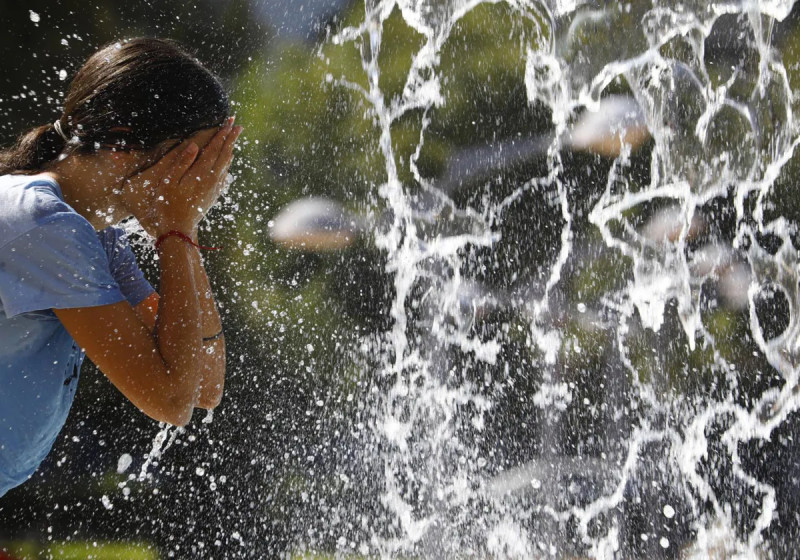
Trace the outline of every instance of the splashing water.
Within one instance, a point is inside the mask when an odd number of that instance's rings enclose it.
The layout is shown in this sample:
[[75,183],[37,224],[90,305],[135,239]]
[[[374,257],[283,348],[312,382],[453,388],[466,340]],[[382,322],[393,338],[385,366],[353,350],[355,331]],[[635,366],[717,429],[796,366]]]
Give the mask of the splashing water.
[[161,428],[154,438],[151,449],[146,456],[137,479],[139,481],[143,481],[152,476],[148,471],[152,464],[157,463],[164,453],[174,442],[177,436],[184,431],[182,428],[174,428],[167,424],[162,424]]
[[[519,24],[527,102],[549,110],[552,130],[542,147],[548,171],[520,182],[504,195],[463,205],[444,181],[424,175],[417,166],[437,111],[448,104],[440,65],[442,52],[461,20],[482,5],[500,4],[481,0],[415,1],[365,1],[365,20],[330,37],[327,45],[357,47],[364,76],[333,76],[338,84],[360,93],[377,125],[386,178],[378,192],[390,218],[374,232],[393,279],[392,327],[378,344],[381,363],[375,379],[385,390],[369,413],[373,443],[365,449],[379,464],[380,511],[361,512],[360,540],[340,538],[339,551],[394,556],[531,558],[576,555],[609,558],[619,553],[698,557],[721,553],[752,558],[766,549],[765,535],[777,514],[775,488],[754,474],[741,457],[744,444],[767,440],[799,407],[800,276],[792,222],[776,213],[775,187],[798,142],[794,100],[785,66],[772,44],[774,25],[787,17],[793,2],[531,2],[517,0],[504,3]],[[508,213],[524,199],[545,197],[557,243],[546,269],[533,284],[488,294],[473,277],[474,264],[503,241]],[[636,140],[621,125],[607,130],[615,147],[598,192],[578,196],[566,176],[565,152],[579,144],[570,133],[581,112],[603,112],[605,99],[622,89],[636,101],[649,137],[645,174],[635,163]],[[536,454],[518,458],[507,441],[486,441],[486,424],[499,409],[509,379],[532,379]],[[395,13],[422,38],[400,94],[388,97],[382,88],[381,65],[386,22]],[[747,317],[747,339],[779,376],[767,386],[742,382],[754,364],[731,361],[719,326],[733,308]],[[573,280],[587,261],[610,262],[616,282],[589,301],[566,302],[564,284]],[[408,161],[399,159],[392,143],[396,125],[412,115],[422,115],[417,149]],[[707,42],[718,27],[727,29],[739,59],[735,65],[714,65],[707,57]],[[788,324],[777,333],[768,333],[758,307],[766,297],[780,298],[788,309]],[[464,227],[447,233],[420,226],[422,198]],[[479,329],[481,315],[500,308],[510,316],[499,329]],[[575,445],[570,417],[590,425],[595,435]],[[526,349],[527,360],[511,360],[506,350],[514,338]],[[586,394],[587,378],[602,376],[601,394]],[[344,529],[347,511],[325,520]],[[413,181],[404,180],[398,166],[407,164]],[[724,214],[727,230],[713,220]],[[752,502],[747,512],[736,501]]]

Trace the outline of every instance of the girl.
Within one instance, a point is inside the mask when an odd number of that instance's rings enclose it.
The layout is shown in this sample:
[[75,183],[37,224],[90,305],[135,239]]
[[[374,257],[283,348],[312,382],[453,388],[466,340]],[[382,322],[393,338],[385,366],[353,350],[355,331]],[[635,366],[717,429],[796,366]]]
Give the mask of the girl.
[[[227,95],[214,75],[172,41],[141,38],[107,46],[90,57],[72,80],[60,119],[22,135],[15,146],[0,153],[0,496],[30,477],[49,451],[69,412],[84,352],[129,400],[153,419],[185,426],[195,407],[214,408],[221,399],[225,368],[223,330],[198,250],[197,226],[220,194],[241,128],[233,125]],[[160,294],[146,282],[119,230],[108,226],[132,214],[156,241],[160,270]]]

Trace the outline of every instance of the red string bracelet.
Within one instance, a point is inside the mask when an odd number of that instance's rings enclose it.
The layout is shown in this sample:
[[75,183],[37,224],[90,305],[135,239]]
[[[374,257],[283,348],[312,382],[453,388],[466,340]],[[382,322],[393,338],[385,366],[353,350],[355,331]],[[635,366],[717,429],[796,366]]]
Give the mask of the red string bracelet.
[[187,235],[180,231],[175,230],[171,230],[163,234],[158,237],[155,243],[155,247],[157,251],[162,242],[167,238],[172,236],[177,237],[197,248],[203,250],[220,250],[220,247],[207,246],[203,246],[196,243]]

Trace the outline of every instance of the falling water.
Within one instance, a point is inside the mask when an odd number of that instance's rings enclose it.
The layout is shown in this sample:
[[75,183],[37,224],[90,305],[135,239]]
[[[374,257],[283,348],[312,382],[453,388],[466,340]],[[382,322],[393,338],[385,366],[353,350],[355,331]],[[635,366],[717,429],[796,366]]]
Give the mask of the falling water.
[[[457,202],[447,177],[426,176],[417,166],[437,110],[448,105],[440,64],[441,53],[461,19],[488,2],[478,0],[416,1],[366,0],[363,22],[338,30],[323,48],[352,45],[360,52],[363,76],[331,76],[334,82],[359,93],[380,133],[377,146],[385,165],[385,182],[377,188],[386,217],[373,232],[393,280],[392,327],[379,341],[365,340],[364,349],[381,357],[374,381],[383,389],[366,415],[372,438],[364,453],[377,462],[379,507],[358,512],[345,507],[324,522],[358,537],[339,539],[339,552],[394,556],[511,558],[634,555],[755,557],[769,549],[766,535],[778,514],[775,488],[748,469],[740,453],[749,443],[766,442],[799,406],[800,275],[792,221],[781,216],[775,188],[798,143],[794,98],[780,53],[772,47],[774,26],[789,14],[792,1],[646,2],[507,1],[504,5],[518,23],[528,103],[548,108],[551,131],[528,145],[540,146],[548,171],[526,178],[498,199],[487,195],[469,204]],[[555,242],[545,270],[532,282],[503,291],[485,289],[473,271],[508,234],[508,212],[525,199],[544,200]],[[509,379],[526,380],[534,386],[531,457],[516,457],[506,441],[487,441],[484,435],[492,415],[502,415]],[[381,69],[385,24],[394,13],[422,37],[400,95],[382,91]],[[597,191],[578,201],[565,174],[564,153],[572,148],[611,156]],[[576,122],[609,110],[608,101],[621,90],[636,103],[606,134],[606,148],[579,140]],[[718,310],[735,310],[747,317],[755,355],[737,364],[721,346],[725,316]],[[585,269],[609,262],[603,292],[578,301],[563,288]],[[394,152],[395,125],[411,115],[422,115],[416,151],[407,162]],[[734,64],[711,66],[705,47],[716,25],[724,27],[739,59]],[[788,309],[788,323],[776,332],[766,332],[763,302]],[[741,385],[763,359],[778,373],[770,383]],[[509,146],[491,145],[464,158],[491,161],[488,152],[514,154]],[[479,329],[482,315],[501,313],[500,329]],[[512,339],[527,352],[524,360],[504,352]],[[444,214],[454,226],[445,230],[424,226]],[[634,162],[637,149],[648,155],[644,172]],[[578,437],[570,431],[586,423],[592,435]],[[647,131],[625,129],[628,116]],[[405,180],[398,166],[407,166],[413,181]],[[724,214],[728,230],[713,221]]]

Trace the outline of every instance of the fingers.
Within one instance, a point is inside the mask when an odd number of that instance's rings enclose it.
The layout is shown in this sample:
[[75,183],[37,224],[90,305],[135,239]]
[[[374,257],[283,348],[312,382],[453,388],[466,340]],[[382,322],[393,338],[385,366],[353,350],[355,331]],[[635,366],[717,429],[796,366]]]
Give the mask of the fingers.
[[205,149],[211,140],[222,127],[221,125],[210,128],[200,130],[191,135],[190,138],[199,146],[201,150]]
[[196,144],[192,139],[188,139],[181,142],[160,158],[156,163],[152,165],[151,169],[158,171],[168,170],[181,156],[185,150],[194,144],[196,148]]
[[[235,141],[238,137],[243,129],[241,126],[233,126],[228,132],[223,141],[217,156],[213,169],[218,170],[223,163],[228,154],[232,152]],[[233,117],[230,121],[232,126],[233,121]]]
[[166,184],[175,183],[181,180],[186,173],[192,166],[196,159],[199,152],[199,149],[196,143],[190,141],[187,146],[185,142],[173,151],[178,153],[170,160],[173,161],[163,177],[162,182]]
[[230,117],[205,147],[192,168],[192,175],[196,175],[199,179],[210,174],[219,156],[220,151],[224,145],[226,139],[232,131],[234,118]]
[[242,126],[235,126],[231,131],[226,138],[213,168],[212,172],[219,182],[227,172],[228,169],[232,161],[234,154],[233,152],[236,141],[243,130]]
[[212,200],[216,200],[222,193],[225,189],[226,185],[225,178],[231,163],[234,156],[233,152],[236,141],[243,130],[242,126],[235,126],[231,131],[226,138],[215,163],[214,167],[211,171],[215,186],[212,195]]
[[234,117],[230,117],[226,122],[216,133],[203,150],[186,176],[205,183],[204,204],[210,205],[218,198],[225,186],[223,179],[233,158],[233,151],[236,140],[244,129],[240,126],[233,127]]

